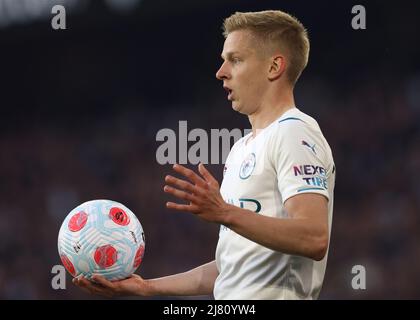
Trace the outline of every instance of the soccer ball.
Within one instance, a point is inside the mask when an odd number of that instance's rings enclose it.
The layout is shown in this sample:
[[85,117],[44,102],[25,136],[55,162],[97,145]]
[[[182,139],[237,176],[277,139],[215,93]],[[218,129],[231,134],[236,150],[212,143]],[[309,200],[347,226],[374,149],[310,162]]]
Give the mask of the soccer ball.
[[58,237],[58,250],[62,263],[69,273],[74,277],[81,275],[89,279],[95,274],[102,275],[110,281],[124,279],[133,274],[142,262],[145,248],[145,239],[142,226],[132,211],[120,203],[109,200],[94,200],[83,203],[71,211],[65,219],[60,229]]

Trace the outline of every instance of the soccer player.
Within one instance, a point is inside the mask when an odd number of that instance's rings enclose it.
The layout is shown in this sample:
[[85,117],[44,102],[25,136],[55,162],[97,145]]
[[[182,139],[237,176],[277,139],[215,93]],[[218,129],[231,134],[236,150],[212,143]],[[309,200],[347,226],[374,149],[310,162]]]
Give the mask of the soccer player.
[[223,181],[221,186],[203,165],[199,165],[197,173],[180,165],[175,165],[174,170],[186,179],[167,176],[164,191],[188,203],[167,202],[167,208],[193,213],[205,221],[221,224],[215,260],[187,272],[160,278],[146,280],[137,275],[122,281],[110,282],[101,277],[94,277],[96,283],[92,283],[83,278],[76,279],[75,283],[92,293],[107,295],[167,295],[208,295],[213,293],[216,299],[316,299],[320,292],[326,267],[333,208],[333,195],[335,180],[335,168],[331,150],[316,121],[295,106],[293,91],[296,82],[307,64],[309,52],[309,42],[306,30],[297,19],[281,11],[264,11],[247,13],[235,13],[224,21],[225,42],[222,55],[223,63],[215,75],[222,82],[234,110],[248,116],[253,131],[235,143],[226,161]]

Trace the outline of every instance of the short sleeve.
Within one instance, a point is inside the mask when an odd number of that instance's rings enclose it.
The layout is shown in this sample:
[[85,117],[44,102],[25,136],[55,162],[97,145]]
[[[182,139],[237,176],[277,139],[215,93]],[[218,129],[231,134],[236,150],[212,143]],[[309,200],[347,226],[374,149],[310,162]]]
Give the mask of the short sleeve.
[[292,121],[286,121],[282,123],[278,123],[278,127],[272,138],[271,153],[271,159],[277,175],[278,186],[282,199],[283,203],[289,198],[297,194],[310,193],[317,193],[323,195],[329,200],[328,183],[328,177],[331,170],[331,166],[325,146],[323,137],[321,132],[313,128],[302,120],[295,119]]

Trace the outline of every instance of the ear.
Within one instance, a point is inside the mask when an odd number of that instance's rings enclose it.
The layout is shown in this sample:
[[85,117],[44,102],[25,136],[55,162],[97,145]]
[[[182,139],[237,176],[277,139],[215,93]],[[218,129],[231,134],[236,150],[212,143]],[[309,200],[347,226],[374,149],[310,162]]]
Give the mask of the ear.
[[268,77],[269,80],[274,80],[282,76],[286,69],[286,60],[284,56],[280,55],[276,55],[271,57],[271,63],[269,68]]

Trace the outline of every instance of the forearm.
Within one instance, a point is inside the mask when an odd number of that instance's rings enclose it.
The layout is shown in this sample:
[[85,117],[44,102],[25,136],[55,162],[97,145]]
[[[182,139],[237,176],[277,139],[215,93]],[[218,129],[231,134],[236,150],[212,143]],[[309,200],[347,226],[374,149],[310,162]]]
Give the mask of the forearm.
[[183,296],[206,295],[212,294],[215,281],[218,275],[217,267],[215,260],[186,272],[160,278],[146,280],[149,288],[149,295],[152,296],[156,295],[173,296]]
[[264,216],[232,205],[228,205],[224,224],[232,230],[248,239],[253,241],[273,250],[289,254],[304,256],[316,260],[321,260],[325,254],[328,241],[328,235],[326,230],[322,226],[318,227],[306,219],[278,218]]

